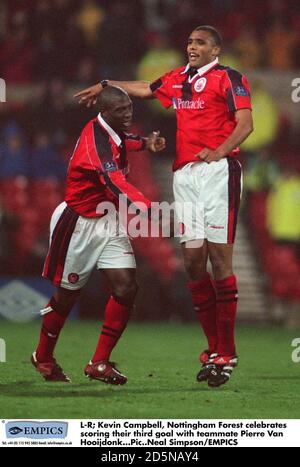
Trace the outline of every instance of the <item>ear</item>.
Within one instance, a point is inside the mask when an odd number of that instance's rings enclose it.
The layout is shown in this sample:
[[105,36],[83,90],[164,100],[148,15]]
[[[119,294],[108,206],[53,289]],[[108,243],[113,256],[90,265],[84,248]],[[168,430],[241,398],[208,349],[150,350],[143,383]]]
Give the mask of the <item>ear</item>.
[[212,50],[212,54],[215,58],[219,56],[221,52],[221,47],[216,45],[217,46],[214,46]]
[[103,117],[107,117],[107,114],[108,112],[106,108],[102,106],[100,109],[101,114]]

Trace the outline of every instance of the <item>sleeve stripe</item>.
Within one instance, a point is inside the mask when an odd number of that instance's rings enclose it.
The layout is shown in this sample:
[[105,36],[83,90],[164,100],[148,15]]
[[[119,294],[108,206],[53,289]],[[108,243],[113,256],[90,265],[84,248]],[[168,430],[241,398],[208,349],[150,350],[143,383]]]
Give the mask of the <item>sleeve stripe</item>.
[[227,103],[229,111],[232,112],[236,111],[237,109],[236,110],[235,100],[233,94],[232,89],[228,89],[226,99],[227,99]]
[[130,200],[127,193],[122,191],[116,184],[112,182],[112,181],[107,173],[103,173],[104,177],[107,188],[117,197],[120,195],[123,195],[127,196],[127,206],[129,207],[133,202],[134,201]]
[[113,161],[113,156],[108,134],[103,130],[97,122],[94,122],[93,127],[94,138],[95,144],[96,152],[100,160],[100,162],[102,166],[106,163],[112,161]]
[[233,88],[239,86],[244,86],[242,79],[242,75],[238,72],[235,70],[231,69],[227,69],[227,74]]
[[157,80],[152,83],[151,82],[150,88],[152,92],[153,93],[159,89],[163,84],[162,80],[160,79]]

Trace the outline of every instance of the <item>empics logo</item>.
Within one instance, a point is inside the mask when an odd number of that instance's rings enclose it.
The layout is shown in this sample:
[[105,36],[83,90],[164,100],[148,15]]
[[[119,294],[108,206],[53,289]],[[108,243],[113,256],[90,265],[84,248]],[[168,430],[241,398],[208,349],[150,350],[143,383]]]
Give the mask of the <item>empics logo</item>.
[[300,78],[295,78],[292,82],[292,87],[295,88],[292,92],[291,98],[292,96],[292,101],[295,103],[299,103],[300,101]]
[[42,439],[61,439],[66,438],[68,430],[68,422],[42,422],[20,421],[14,421],[12,422],[7,422],[5,426],[7,438],[19,438]]
[[0,363],[5,363],[6,361],[6,344],[4,340],[5,339],[0,338]]
[[0,102],[4,103],[5,101],[6,103],[6,84],[4,79],[0,78]]
[[296,363],[300,363],[300,338],[296,338],[292,341],[291,346],[294,347],[295,347],[295,349],[292,353],[291,357],[293,362]]

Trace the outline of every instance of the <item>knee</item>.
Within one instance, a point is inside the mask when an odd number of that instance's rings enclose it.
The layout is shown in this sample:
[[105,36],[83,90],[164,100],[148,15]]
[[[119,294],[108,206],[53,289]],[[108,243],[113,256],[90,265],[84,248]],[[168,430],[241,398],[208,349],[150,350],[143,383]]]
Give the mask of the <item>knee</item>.
[[81,290],[72,291],[61,288],[60,288],[58,289],[57,289],[54,295],[54,298],[57,304],[61,307],[66,308],[64,309],[72,308],[77,301],[80,295],[81,291]]
[[226,260],[220,256],[221,257],[214,257],[210,258],[211,263],[214,277],[217,280],[221,280],[232,275],[233,273],[232,268],[229,264],[228,265]]
[[198,280],[205,276],[207,272],[206,264],[198,259],[192,258],[193,257],[189,257],[184,259],[185,268],[188,275],[191,280]]
[[132,306],[134,302],[136,295],[137,295],[138,287],[137,283],[134,281],[129,281],[131,282],[126,282],[119,284],[114,285],[113,288],[113,295],[116,300],[118,302],[127,306]]

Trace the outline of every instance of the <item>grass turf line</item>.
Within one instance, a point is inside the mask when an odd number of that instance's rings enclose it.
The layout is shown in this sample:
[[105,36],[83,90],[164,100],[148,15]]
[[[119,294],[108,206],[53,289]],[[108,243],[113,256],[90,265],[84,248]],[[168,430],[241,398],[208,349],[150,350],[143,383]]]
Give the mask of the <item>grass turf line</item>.
[[83,374],[83,369],[93,353],[98,337],[100,325],[94,322],[68,322],[61,335],[56,354],[57,360],[72,379],[72,384],[45,382],[28,361],[35,347],[39,332],[39,323],[19,324],[0,321],[0,337],[5,339],[7,347],[7,363],[0,363],[0,418],[80,418],[112,419],[133,418],[189,418],[193,419],[214,418],[300,418],[300,365],[291,361],[291,342],[296,337],[300,337],[300,330],[286,330],[279,328],[237,328],[237,338],[240,363],[228,385],[218,389],[209,389],[206,383],[198,384],[195,378],[199,368],[198,356],[205,346],[205,341],[197,324],[162,324],[131,323],[113,354],[113,360],[117,361],[120,369],[130,379],[124,387],[113,387],[100,382],[87,380]]

